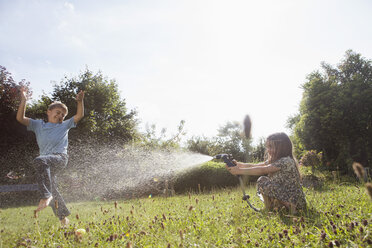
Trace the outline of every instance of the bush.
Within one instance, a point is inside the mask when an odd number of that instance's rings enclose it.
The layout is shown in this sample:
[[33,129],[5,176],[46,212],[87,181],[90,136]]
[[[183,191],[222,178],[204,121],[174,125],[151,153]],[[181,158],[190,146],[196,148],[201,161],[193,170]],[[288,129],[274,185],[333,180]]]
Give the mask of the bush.
[[37,205],[40,199],[40,193],[37,191],[22,191],[18,192],[0,192],[0,208],[6,208],[23,206],[32,205]]
[[322,152],[317,153],[315,150],[311,150],[306,152],[305,153],[301,158],[299,162],[301,166],[311,167],[312,169],[313,172],[315,170],[313,169],[318,169],[321,167],[322,163]]
[[178,174],[174,182],[174,188],[177,193],[185,192],[190,191],[199,191],[199,184],[201,190],[208,190],[217,187],[235,186],[239,183],[238,178],[229,173],[225,168],[225,164],[211,161],[205,163],[198,167],[196,167]]

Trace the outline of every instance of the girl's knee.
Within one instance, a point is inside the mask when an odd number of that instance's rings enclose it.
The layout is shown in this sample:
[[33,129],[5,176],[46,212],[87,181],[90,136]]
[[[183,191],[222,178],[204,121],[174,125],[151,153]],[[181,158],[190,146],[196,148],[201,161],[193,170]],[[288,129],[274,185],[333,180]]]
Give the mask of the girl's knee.
[[258,178],[257,183],[260,184],[264,183],[268,181],[270,181],[270,179],[266,176],[262,176]]

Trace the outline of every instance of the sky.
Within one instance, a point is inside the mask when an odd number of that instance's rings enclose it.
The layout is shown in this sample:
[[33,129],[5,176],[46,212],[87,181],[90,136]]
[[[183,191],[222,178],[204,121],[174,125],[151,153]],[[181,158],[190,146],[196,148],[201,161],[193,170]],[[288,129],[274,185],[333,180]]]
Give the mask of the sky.
[[372,0],[264,0],[260,1],[242,0],[221,1],[217,0],[146,0],[64,1],[54,0],[0,0],[0,65],[5,66],[17,82],[23,79],[30,82],[34,101],[43,93],[51,94],[54,84],[59,82],[65,77],[76,77],[87,68],[94,72],[101,71],[108,79],[115,79],[128,108],[137,110],[141,131],[148,125],[155,124],[158,130],[166,127],[168,135],[175,134],[180,120],[185,120],[186,137],[198,136],[213,137],[219,128],[231,120],[241,122],[248,113],[252,120],[252,136],[255,142],[275,132],[291,132],[286,127],[287,119],[298,112],[303,91],[301,87],[310,73],[321,69],[321,63],[325,62],[335,66],[342,61],[347,50],[351,49],[368,59],[372,59]]

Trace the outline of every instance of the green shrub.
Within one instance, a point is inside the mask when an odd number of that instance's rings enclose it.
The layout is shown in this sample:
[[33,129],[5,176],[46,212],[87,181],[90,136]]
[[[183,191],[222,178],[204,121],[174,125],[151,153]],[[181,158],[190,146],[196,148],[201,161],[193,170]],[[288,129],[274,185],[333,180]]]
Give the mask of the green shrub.
[[305,152],[305,153],[301,158],[299,162],[301,166],[311,167],[313,171],[320,168],[322,164],[322,152],[317,153],[317,151],[313,150],[312,150]]
[[178,174],[174,182],[174,188],[177,193],[181,192],[185,192],[190,190],[198,191],[200,186],[200,190],[208,190],[213,188],[218,187],[234,186],[238,184],[238,178],[229,173],[225,168],[224,163],[220,163],[211,161],[205,163],[198,167],[195,167],[189,170],[182,172]]

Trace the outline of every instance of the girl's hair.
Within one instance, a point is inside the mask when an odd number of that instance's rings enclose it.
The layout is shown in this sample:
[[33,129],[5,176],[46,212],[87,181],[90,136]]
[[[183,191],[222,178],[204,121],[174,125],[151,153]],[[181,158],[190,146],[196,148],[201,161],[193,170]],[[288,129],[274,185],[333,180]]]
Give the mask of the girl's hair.
[[288,136],[284,133],[280,132],[281,133],[276,133],[269,135],[266,141],[266,147],[271,149],[271,154],[268,154],[270,163],[274,162],[283,157],[288,157],[288,156],[294,159],[293,152],[293,148],[292,143]]
[[68,112],[68,109],[66,105],[58,101],[56,101],[52,103],[48,106],[48,110],[52,110],[56,108],[61,108],[65,110],[67,116]]
[[298,164],[293,154],[293,146],[291,141],[287,134],[286,134],[282,132],[278,132],[280,133],[276,133],[269,135],[266,141],[266,145],[267,149],[270,148],[270,154],[266,154],[268,155],[268,161],[270,164],[284,157],[289,157],[293,159],[295,161],[298,172],[300,176],[300,173],[298,168]]

